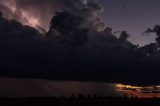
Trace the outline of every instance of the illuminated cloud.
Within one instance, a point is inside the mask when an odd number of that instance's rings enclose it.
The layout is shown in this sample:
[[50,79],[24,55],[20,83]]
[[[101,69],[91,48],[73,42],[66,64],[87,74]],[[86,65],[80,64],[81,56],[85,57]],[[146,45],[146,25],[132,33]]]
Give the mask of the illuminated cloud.
[[35,27],[40,26],[40,23],[38,18],[36,17],[34,17],[28,13],[24,11],[23,10],[22,15],[23,19],[25,19],[25,21],[21,23],[25,23],[23,24],[27,25],[37,28]]
[[24,24],[24,25],[28,25],[37,28],[35,27],[40,26],[40,22],[39,18],[35,16],[30,12],[23,9],[19,7],[16,1],[17,0],[1,0],[0,3],[0,10],[3,12],[4,16],[5,17],[9,19],[14,19]]
[[85,0],[69,0],[71,1],[65,0],[24,0],[0,0],[0,7],[5,17],[7,17],[9,19],[14,19],[26,25],[29,25],[33,27],[41,27],[48,31],[49,27],[49,25],[51,18],[53,15],[55,11],[66,10],[76,14],[81,15],[85,17],[87,23],[85,24],[92,24],[93,28],[97,28],[97,30],[103,30],[105,25],[104,24],[98,16],[97,13],[102,11],[103,9],[103,7],[99,4],[91,1]]

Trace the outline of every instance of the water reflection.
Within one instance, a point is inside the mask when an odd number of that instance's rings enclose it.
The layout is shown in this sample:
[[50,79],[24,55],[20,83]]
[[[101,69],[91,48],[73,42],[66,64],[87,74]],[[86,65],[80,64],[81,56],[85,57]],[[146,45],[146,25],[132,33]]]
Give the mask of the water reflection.
[[116,90],[119,92],[129,96],[135,96],[141,98],[147,98],[160,97],[160,86],[148,86],[144,87],[138,86],[127,85],[119,84],[114,84]]

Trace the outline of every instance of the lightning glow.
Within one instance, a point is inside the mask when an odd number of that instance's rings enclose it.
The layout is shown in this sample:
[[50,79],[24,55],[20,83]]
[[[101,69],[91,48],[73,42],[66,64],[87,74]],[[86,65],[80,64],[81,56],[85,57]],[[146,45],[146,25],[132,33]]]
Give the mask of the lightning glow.
[[0,3],[0,5],[2,5],[8,8],[14,13],[15,13],[17,9],[16,6],[16,2],[13,0],[1,0]]
[[24,11],[22,13],[23,20],[24,18],[23,24],[28,25],[34,27],[40,26],[40,23],[38,18],[36,17],[34,17],[28,13]]
[[[7,13],[7,15],[4,11],[4,16],[9,19],[17,19],[15,18],[19,17],[21,18],[17,21],[19,21],[24,25],[28,25],[32,27],[36,27],[35,28],[38,26],[42,26],[40,24],[39,18],[32,15],[31,13],[27,12],[26,11],[19,8],[18,7],[15,0],[1,0],[0,3],[0,5],[8,9],[11,13]],[[3,13],[3,8],[2,11]]]

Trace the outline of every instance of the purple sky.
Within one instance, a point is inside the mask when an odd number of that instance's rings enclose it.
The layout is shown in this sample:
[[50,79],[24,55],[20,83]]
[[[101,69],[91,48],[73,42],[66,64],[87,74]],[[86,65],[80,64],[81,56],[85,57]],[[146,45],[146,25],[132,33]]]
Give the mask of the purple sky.
[[[129,40],[136,44],[144,45],[151,42],[154,42],[155,36],[145,36],[141,34],[148,29],[146,28],[152,27],[156,24],[160,24],[159,19],[160,21],[160,14],[159,12],[160,8],[159,3],[160,5],[160,0],[93,0],[99,2],[104,8],[104,12],[99,14],[100,15],[107,26],[111,27],[115,31],[120,31],[125,30],[129,32],[131,36]],[[23,15],[17,16],[22,18],[19,18],[17,20],[23,23],[26,21],[25,24],[33,26],[41,25],[46,29],[48,29],[48,26],[50,19],[55,11],[57,11],[57,8],[65,7],[65,3],[61,3],[67,0],[40,0],[42,1],[36,0],[30,0],[30,2],[22,0],[0,0],[1,1],[0,3],[4,6],[8,8],[10,8],[10,12],[12,12],[13,13],[8,13],[9,11],[5,12],[3,13],[8,14],[7,17],[8,18],[13,14],[12,18],[16,18],[15,17],[14,9],[18,9],[15,11],[19,12],[19,10],[23,11]],[[37,16],[39,19],[39,16],[41,21],[40,23],[36,20]],[[61,5],[59,6],[56,5],[57,1]],[[19,4],[20,5],[15,5],[15,2]],[[41,8],[43,5],[43,9]],[[25,16],[25,20],[23,19]]]
[[103,5],[105,9],[103,13],[101,14],[104,21],[105,21],[106,25],[112,27],[114,31],[125,30],[129,32],[131,36],[130,40],[134,43],[139,43],[142,45],[143,45],[150,42],[154,42],[154,36],[143,36],[142,34],[147,28],[152,27],[156,24],[160,24],[160,11],[159,13],[160,8],[159,3],[160,5],[160,0],[96,0],[99,2]]

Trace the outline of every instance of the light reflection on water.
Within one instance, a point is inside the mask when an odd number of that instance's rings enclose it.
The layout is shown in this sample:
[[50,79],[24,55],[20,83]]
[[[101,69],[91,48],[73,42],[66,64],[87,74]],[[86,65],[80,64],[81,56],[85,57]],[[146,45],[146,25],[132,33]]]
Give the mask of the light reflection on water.
[[134,97],[143,98],[147,98],[160,97],[160,86],[148,86],[144,87],[138,86],[125,85],[121,84],[114,84],[114,86],[117,91],[126,95],[129,97],[134,96]]

